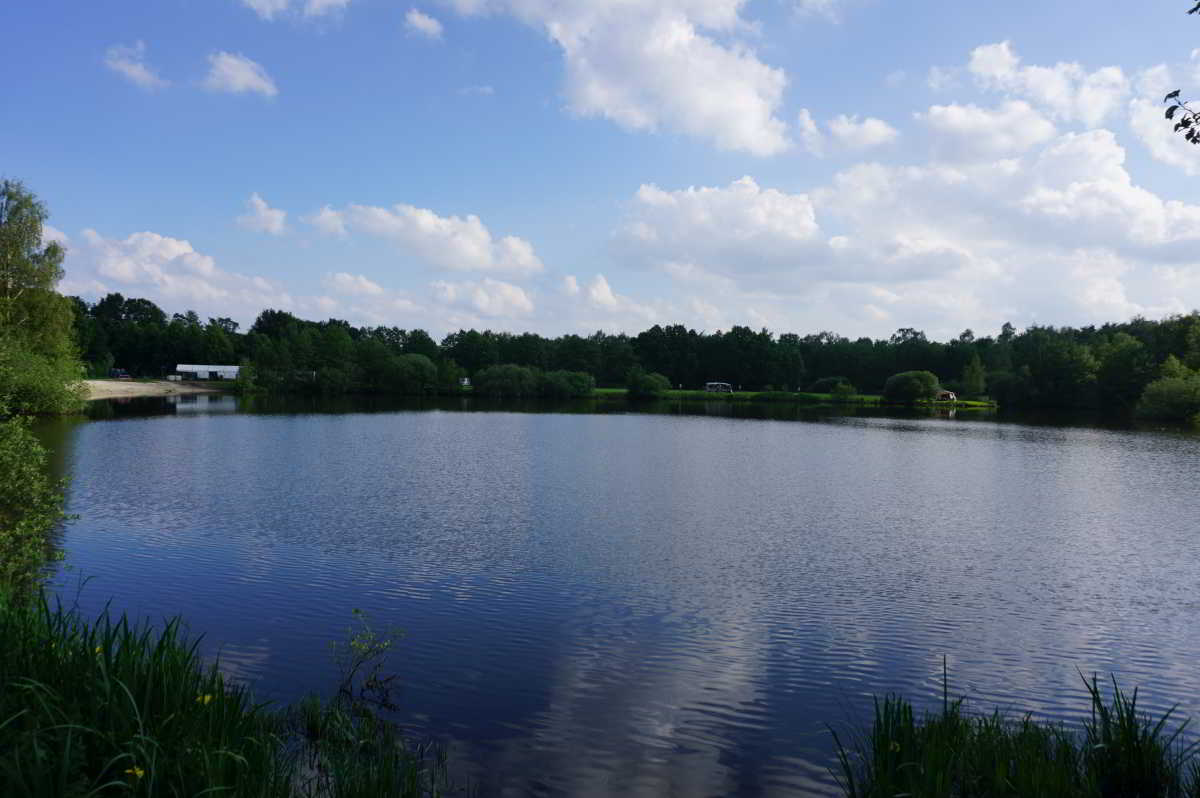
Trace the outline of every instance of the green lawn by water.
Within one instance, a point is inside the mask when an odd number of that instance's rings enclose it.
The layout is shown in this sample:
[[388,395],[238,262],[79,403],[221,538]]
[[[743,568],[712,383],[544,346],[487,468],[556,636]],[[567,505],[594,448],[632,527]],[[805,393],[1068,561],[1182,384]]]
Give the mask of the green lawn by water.
[[[832,404],[883,405],[887,404],[880,395],[859,394],[848,397],[840,397],[826,393],[770,391],[766,392],[737,391],[730,393],[718,393],[699,390],[670,390],[662,398],[666,400],[752,402],[788,402],[800,404]],[[920,403],[921,405],[962,409],[980,409],[995,408],[997,403],[987,400],[958,400],[939,402],[934,401]],[[628,394],[625,388],[597,388],[594,395],[598,398],[623,398]]]

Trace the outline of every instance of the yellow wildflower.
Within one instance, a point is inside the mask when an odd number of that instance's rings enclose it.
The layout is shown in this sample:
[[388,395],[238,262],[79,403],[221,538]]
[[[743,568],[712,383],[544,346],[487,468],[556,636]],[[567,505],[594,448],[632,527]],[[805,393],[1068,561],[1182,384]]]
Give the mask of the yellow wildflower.
[[100,646],[96,646],[95,651],[95,652],[98,656],[102,651],[102,647]]
[[139,779],[143,777],[145,773],[144,769],[141,768],[135,765],[135,766],[124,771],[125,774],[130,774],[134,776]]
[[197,695],[196,702],[201,704],[206,705],[210,704],[214,697],[210,694]]

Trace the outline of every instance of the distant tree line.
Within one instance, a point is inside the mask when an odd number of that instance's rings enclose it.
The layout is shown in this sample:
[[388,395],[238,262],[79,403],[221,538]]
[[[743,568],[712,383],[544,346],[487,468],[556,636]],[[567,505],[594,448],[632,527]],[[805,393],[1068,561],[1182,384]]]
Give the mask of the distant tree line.
[[1152,392],[1154,415],[1178,415],[1178,409],[1166,410],[1200,390],[1200,313],[1076,328],[1036,326],[1020,331],[1006,323],[997,336],[977,336],[969,329],[947,342],[932,341],[918,329],[902,328],[887,339],[849,339],[827,331],[803,336],[735,326],[726,332],[697,332],[682,325],[654,326],[635,335],[606,334],[547,336],[461,329],[436,342],[425,330],[382,326],[356,327],[343,320],[307,321],[281,310],[264,310],[245,333],[230,318],[201,319],[193,312],[168,316],[149,300],[110,294],[93,305],[72,297],[78,346],[91,374],[102,375],[115,366],[143,376],[161,376],[179,363],[244,364],[255,389],[273,391],[421,394],[457,392],[464,376],[482,393],[499,396],[573,396],[590,394],[592,387],[633,387],[636,394],[652,395],[668,388],[699,388],[709,381],[729,382],[736,390],[882,393],[889,379],[908,372],[903,391],[917,391],[911,375],[925,371],[961,397],[989,396],[1006,406],[1127,411],[1136,406],[1150,384],[1165,379]]

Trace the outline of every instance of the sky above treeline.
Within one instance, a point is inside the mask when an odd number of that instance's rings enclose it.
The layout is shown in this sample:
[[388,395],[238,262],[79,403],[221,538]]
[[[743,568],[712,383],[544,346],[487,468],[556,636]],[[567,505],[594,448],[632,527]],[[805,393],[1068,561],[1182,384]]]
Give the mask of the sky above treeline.
[[94,300],[111,291],[152,299],[165,310],[250,321],[265,307],[309,318],[425,328],[438,335],[465,327],[544,333],[639,331],[659,322],[711,331],[739,324],[776,331],[882,337],[907,326],[944,340],[968,328],[991,335],[1004,323],[1078,325],[1188,312],[1200,306],[1200,151],[1172,133],[1161,99],[1172,88],[1200,98],[1200,17],[1187,15],[1190,0],[966,3],[923,0],[386,0],[37,0],[0,5],[9,76],[0,107],[0,175],[24,181],[51,210],[49,234],[67,245],[63,292]]

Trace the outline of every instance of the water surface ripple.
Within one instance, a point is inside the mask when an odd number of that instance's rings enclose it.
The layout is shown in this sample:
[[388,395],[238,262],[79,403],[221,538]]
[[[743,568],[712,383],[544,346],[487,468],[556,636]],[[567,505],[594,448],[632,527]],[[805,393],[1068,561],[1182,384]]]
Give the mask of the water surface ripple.
[[[64,443],[70,511],[81,516],[63,535],[70,568],[60,578],[60,593],[93,614],[110,598],[115,608],[154,618],[182,613],[229,674],[251,681],[261,696],[285,701],[335,681],[328,643],[343,638],[355,607],[406,632],[394,664],[404,680],[405,725],[444,741],[484,796],[806,795],[831,792],[829,724],[847,730],[865,722],[873,694],[899,690],[931,708],[940,700],[943,656],[954,692],[975,706],[1075,721],[1087,710],[1079,674],[1114,673],[1157,712],[1179,702],[1182,713],[1200,717],[1200,636],[1195,635],[1200,578],[1196,438],[1178,434],[922,419],[851,418],[810,423],[674,415],[422,412],[267,415],[207,411],[203,405],[174,415],[79,424]],[[229,411],[232,399],[220,398],[210,410]]]

